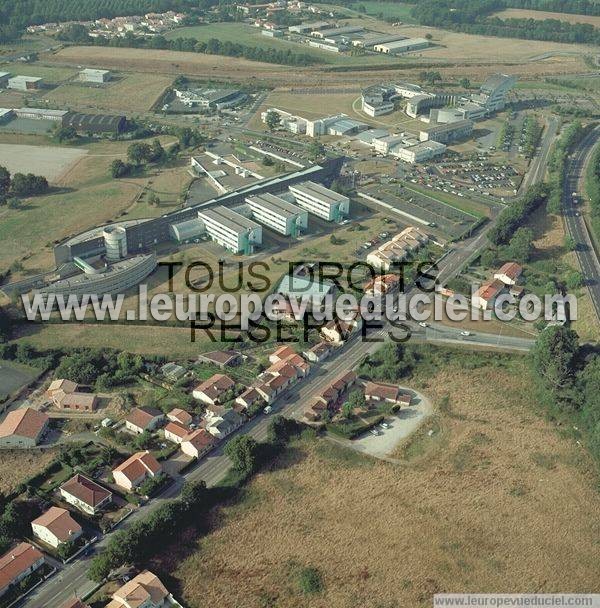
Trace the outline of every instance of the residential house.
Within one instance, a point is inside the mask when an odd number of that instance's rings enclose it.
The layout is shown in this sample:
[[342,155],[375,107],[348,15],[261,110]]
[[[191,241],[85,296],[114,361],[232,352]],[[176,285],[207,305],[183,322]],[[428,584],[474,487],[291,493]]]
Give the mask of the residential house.
[[188,427],[193,421],[193,416],[188,412],[180,408],[174,408],[167,414],[167,418],[169,421],[176,422],[184,426]]
[[239,395],[236,399],[236,403],[242,406],[247,409],[251,407],[255,404],[259,402],[263,401],[263,397],[257,390],[255,387],[251,386]]
[[49,419],[47,415],[32,408],[22,408],[9,412],[0,425],[0,448],[26,448],[33,447],[38,444],[48,427]]
[[78,411],[93,412],[96,408],[98,404],[98,397],[91,393],[86,393],[77,391],[66,393],[62,390],[60,390],[55,392],[52,398],[53,405],[58,408]]
[[394,404],[405,405],[410,405],[411,401],[411,395],[402,392],[398,386],[391,384],[368,381],[365,385],[364,389],[365,399],[373,401],[383,401]]
[[273,364],[281,361],[291,356],[296,354],[296,351],[288,345],[283,345],[275,350],[274,352],[269,355],[269,362]]
[[263,372],[259,377],[258,381],[254,386],[257,391],[267,403],[273,402],[280,393],[292,384],[292,378],[285,375]]
[[162,608],[171,604],[172,596],[157,576],[148,570],[145,570],[126,583],[113,593],[111,602],[105,608]]
[[188,434],[181,443],[181,448],[182,452],[190,456],[198,459],[211,450],[214,446],[216,442],[213,436],[209,432],[204,429],[198,429]]
[[334,319],[322,327],[320,331],[321,336],[323,339],[336,344],[341,344],[348,340],[351,334],[357,326],[357,322],[356,319],[350,321],[346,321],[339,319]]
[[485,283],[473,294],[472,301],[473,306],[482,310],[485,310],[493,308],[497,297],[505,290],[505,284],[501,281],[495,278],[494,281]]
[[71,393],[76,392],[79,387],[77,383],[71,381],[66,379],[54,379],[50,384],[46,392],[46,396],[51,400],[55,393],[61,391],[67,394]]
[[212,351],[198,355],[198,362],[213,364],[218,366],[222,369],[229,366],[233,366],[239,364],[243,358],[239,352],[232,350],[224,350],[220,351]]
[[193,397],[207,404],[214,404],[221,403],[227,395],[228,391],[234,390],[235,382],[230,378],[223,374],[215,374],[208,379],[197,386],[193,391]]
[[98,513],[112,501],[112,493],[108,490],[84,476],[80,474],[76,474],[61,486],[59,490],[62,497],[66,502],[74,506],[83,512],[93,515]]
[[206,429],[210,434],[219,439],[222,439],[230,434],[244,423],[245,418],[233,409],[229,409],[220,416],[216,416],[209,419],[206,424]]
[[39,550],[29,543],[23,542],[18,544],[5,553],[0,558],[0,597],[4,595],[12,585],[15,585],[43,566],[45,562],[45,558]]
[[177,444],[181,444],[183,440],[189,433],[189,428],[175,422],[169,422],[164,429],[164,438]]
[[338,378],[333,382],[332,386],[340,395],[347,390],[356,382],[357,378],[356,373],[352,371],[348,371]]
[[334,347],[328,342],[323,341],[318,343],[302,354],[311,362],[316,363],[321,362],[328,358],[332,352]]
[[73,519],[68,510],[54,506],[40,516],[31,522],[32,531],[34,536],[50,546],[56,548],[65,543],[74,541],[82,535],[83,531],[81,526]]
[[163,470],[161,465],[148,450],[135,453],[112,471],[115,484],[128,491],[131,491],[139,486],[148,478],[153,478],[160,474]]
[[146,431],[151,431],[155,429],[161,424],[164,419],[164,413],[157,409],[148,407],[139,408],[137,407],[130,411],[128,415],[125,418],[125,427],[130,431],[137,434],[141,434]]
[[400,286],[400,277],[394,274],[385,274],[377,276],[366,284],[364,288],[365,294],[369,296],[382,296],[394,293],[398,291]]
[[412,226],[405,229],[390,240],[381,245],[378,249],[368,254],[366,260],[372,267],[386,273],[397,263],[404,261],[418,249],[423,246],[429,241],[429,237],[418,228]]
[[503,265],[494,275],[494,279],[500,280],[504,285],[515,285],[522,274],[523,268],[518,264],[514,262],[508,262]]
[[304,416],[309,420],[316,421],[322,418],[323,414],[328,408],[329,403],[322,395],[313,399],[309,404],[304,412]]

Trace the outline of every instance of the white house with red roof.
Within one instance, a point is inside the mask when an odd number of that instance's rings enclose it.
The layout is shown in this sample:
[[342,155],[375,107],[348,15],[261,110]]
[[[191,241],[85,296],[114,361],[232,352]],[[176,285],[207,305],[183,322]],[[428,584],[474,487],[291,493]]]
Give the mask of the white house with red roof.
[[68,503],[74,506],[83,512],[94,515],[109,504],[112,500],[112,492],[84,476],[80,474],[77,474],[60,486],[59,490],[62,498]]
[[497,279],[493,281],[485,283],[473,294],[472,301],[473,306],[482,310],[485,310],[493,308],[496,300],[499,295],[502,294],[505,289],[505,284],[501,281]]
[[50,546],[56,548],[65,543],[74,541],[81,536],[83,531],[81,527],[72,517],[68,510],[59,507],[53,506],[40,516],[31,522],[32,531],[34,536]]
[[128,491],[131,491],[143,483],[148,478],[153,478],[160,474],[163,470],[161,465],[148,450],[135,453],[112,471],[115,484]]
[[494,279],[500,280],[503,284],[511,286],[516,284],[521,275],[522,275],[523,269],[520,265],[515,262],[508,262],[503,265],[494,275]]
[[45,559],[42,553],[34,546],[23,541],[12,548],[0,557],[0,597],[6,593],[12,585],[15,585],[40,568],[44,565]]

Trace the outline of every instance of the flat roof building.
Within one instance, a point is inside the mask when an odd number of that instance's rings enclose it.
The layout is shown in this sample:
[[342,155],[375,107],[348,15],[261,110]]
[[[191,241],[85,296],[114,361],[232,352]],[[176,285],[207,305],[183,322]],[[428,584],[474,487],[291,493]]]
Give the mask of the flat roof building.
[[345,35],[352,34],[356,34],[364,31],[364,28],[359,26],[346,26],[342,27],[326,29],[311,31],[311,36],[323,39]]
[[408,37],[397,34],[374,34],[372,35],[368,35],[358,39],[353,40],[352,44],[359,47],[364,48],[374,47],[375,45],[388,43],[406,39]]
[[111,72],[108,70],[86,68],[79,72],[79,77],[80,81],[100,84],[108,81],[111,77]]
[[63,126],[75,128],[79,132],[104,133],[110,132],[119,133],[125,130],[126,124],[126,117],[122,115],[86,114],[69,112],[63,118]]
[[297,204],[311,213],[326,220],[339,222],[345,217],[349,215],[349,198],[312,181],[306,181],[289,187],[290,192],[294,195]]
[[283,235],[297,237],[308,225],[308,212],[278,196],[269,193],[265,193],[245,198],[246,202],[252,211],[253,217],[255,220]]
[[204,223],[207,232],[211,239],[232,252],[249,254],[253,253],[255,245],[262,245],[262,227],[252,220],[224,206],[219,206],[208,209],[200,210],[197,215]]
[[64,110],[59,110],[40,108],[33,108],[26,107],[20,108],[14,110],[15,115],[19,118],[24,118],[40,120],[49,120],[62,123],[64,116],[68,114],[68,111]]
[[35,90],[40,88],[42,82],[42,78],[38,77],[18,75],[8,79],[8,83],[7,85],[9,89],[21,90],[24,91],[31,90]]
[[474,123],[470,120],[461,120],[455,122],[443,124],[434,124],[420,131],[419,137],[420,141],[434,141],[444,143],[449,143],[470,136],[473,130]]
[[421,142],[413,146],[392,148],[389,154],[407,162],[412,164],[425,161],[442,154],[446,151],[446,146],[443,144],[436,141],[427,141],[425,142]]
[[409,39],[401,40],[374,45],[374,51],[389,54],[396,54],[424,49],[430,46],[429,40],[422,38],[413,38]]

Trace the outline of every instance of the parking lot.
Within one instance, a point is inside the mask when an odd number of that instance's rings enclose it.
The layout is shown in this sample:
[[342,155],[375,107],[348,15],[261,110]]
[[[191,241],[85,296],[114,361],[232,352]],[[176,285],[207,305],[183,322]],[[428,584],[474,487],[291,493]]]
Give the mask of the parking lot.
[[[456,208],[433,197],[423,194],[412,189],[398,185],[389,184],[373,186],[364,190],[367,194],[393,207],[420,219],[431,227],[436,227],[448,237],[457,238],[469,231],[479,219],[479,217]],[[406,221],[410,223],[410,217]]]

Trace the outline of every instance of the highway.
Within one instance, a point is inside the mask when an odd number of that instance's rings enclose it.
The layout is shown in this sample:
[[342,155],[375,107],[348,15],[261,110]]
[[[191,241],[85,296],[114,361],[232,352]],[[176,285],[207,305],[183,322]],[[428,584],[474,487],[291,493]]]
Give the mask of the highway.
[[582,201],[585,190],[585,172],[595,147],[600,137],[600,124],[588,132],[572,153],[566,164],[566,179],[564,180],[563,199],[564,218],[568,233],[576,241],[576,254],[597,316],[600,321],[600,263],[592,242],[584,216],[578,209],[579,205],[574,204],[572,193],[576,191],[578,200]]
[[[310,376],[280,396],[273,406],[274,412],[290,417],[300,417],[308,400],[344,372],[358,366],[365,356],[378,350],[391,329],[387,326],[369,331],[367,341],[360,339],[358,331],[345,346],[311,372]],[[24,599],[19,605],[29,608],[61,608],[64,603],[75,595],[84,597],[93,591],[97,586],[86,577],[93,554],[70,563]],[[461,330],[437,324],[423,328],[412,322],[408,324],[415,340],[459,344],[519,351],[528,351],[534,340],[476,332],[468,336],[461,336]],[[184,482],[204,480],[209,487],[217,484],[225,475],[230,466],[230,460],[223,454],[223,443],[194,468],[181,477],[161,495],[140,508],[120,525],[119,529],[127,529],[133,522],[145,517],[164,502],[178,495]],[[463,266],[485,246],[487,231],[495,224],[491,221],[470,238],[455,245],[440,265],[438,280],[443,283],[457,274]],[[539,150],[533,160],[526,178],[528,186],[537,183],[544,178],[549,151],[558,129],[558,122],[551,121],[544,133]],[[249,434],[259,441],[266,440],[271,416],[260,415],[230,436]],[[110,532],[96,544],[93,552],[101,552],[110,539]]]

